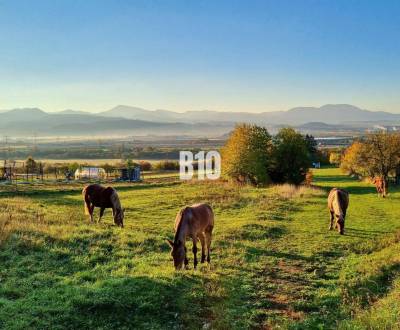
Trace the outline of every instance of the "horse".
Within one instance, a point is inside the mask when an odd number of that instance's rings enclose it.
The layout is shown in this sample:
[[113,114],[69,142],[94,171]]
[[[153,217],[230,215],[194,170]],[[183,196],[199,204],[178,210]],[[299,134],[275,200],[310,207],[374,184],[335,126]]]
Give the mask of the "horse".
[[84,199],[85,213],[90,216],[90,221],[93,222],[93,212],[95,207],[100,207],[100,212],[99,217],[97,222],[99,223],[103,215],[106,208],[111,208],[113,213],[114,223],[122,228],[123,228],[124,211],[123,210],[117,193],[115,189],[111,187],[104,187],[100,185],[96,184],[92,184],[85,187],[82,191],[83,199]]
[[383,177],[379,176],[373,178],[372,182],[375,186],[378,194],[378,196],[385,198],[386,196],[386,189],[387,185],[386,181]]
[[189,262],[187,256],[187,250],[185,245],[186,239],[191,239],[193,243],[192,251],[194,256],[194,268],[196,269],[198,263],[197,256],[197,240],[200,239],[202,250],[201,263],[204,263],[207,257],[207,262],[210,263],[210,248],[212,237],[212,232],[214,225],[214,214],[212,208],[206,204],[196,204],[191,206],[187,206],[180,210],[177,215],[175,221],[175,234],[174,241],[167,240],[172,249],[171,254],[173,258],[175,270],[179,270],[183,268],[183,264],[187,268]]
[[335,228],[337,228],[339,233],[342,235],[344,234],[345,220],[346,213],[349,203],[349,194],[345,191],[337,188],[333,188],[330,192],[328,198],[328,208],[330,212],[330,223],[329,230],[333,230],[334,219],[336,218],[335,224]]

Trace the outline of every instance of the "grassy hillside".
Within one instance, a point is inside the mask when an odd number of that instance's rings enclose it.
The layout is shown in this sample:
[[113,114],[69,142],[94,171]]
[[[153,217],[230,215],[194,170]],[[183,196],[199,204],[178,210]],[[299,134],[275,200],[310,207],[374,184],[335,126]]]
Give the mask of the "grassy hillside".
[[[350,329],[379,328],[383,329],[400,328],[400,191],[393,191],[387,199],[378,199],[372,187],[341,175],[337,169],[315,170],[315,188],[296,189],[286,186],[261,189],[203,182],[187,183],[172,182],[118,186],[126,212],[126,228],[113,228],[110,211],[100,225],[90,225],[84,215],[79,186],[54,187],[50,186],[26,187],[18,193],[0,192],[0,207],[2,218],[0,243],[0,328],[15,329],[29,328],[174,329],[208,329],[285,328],[296,329],[335,328]],[[215,210],[216,220],[210,267],[205,264],[194,270],[174,272],[166,238],[173,238],[173,222],[179,207],[199,201],[209,202]],[[345,236],[327,230],[329,217],[326,206],[327,189],[334,186],[347,188],[351,195]]]

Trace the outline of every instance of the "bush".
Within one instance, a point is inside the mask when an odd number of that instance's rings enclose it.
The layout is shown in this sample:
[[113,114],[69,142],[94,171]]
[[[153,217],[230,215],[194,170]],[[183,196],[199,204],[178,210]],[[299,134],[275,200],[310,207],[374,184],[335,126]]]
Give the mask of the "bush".
[[150,171],[152,168],[152,164],[150,162],[146,161],[140,161],[139,164],[142,171]]
[[176,161],[164,160],[166,161],[161,161],[153,165],[154,169],[159,170],[179,170],[179,163],[180,162]]
[[255,125],[245,124],[241,124],[236,126],[234,130],[231,134],[226,144],[222,149],[222,170],[225,175],[239,182],[248,182],[252,184],[264,184],[270,181],[267,170],[270,163],[271,147],[271,137],[266,129]]
[[304,183],[309,186],[312,184],[313,178],[313,172],[309,170],[306,175]]

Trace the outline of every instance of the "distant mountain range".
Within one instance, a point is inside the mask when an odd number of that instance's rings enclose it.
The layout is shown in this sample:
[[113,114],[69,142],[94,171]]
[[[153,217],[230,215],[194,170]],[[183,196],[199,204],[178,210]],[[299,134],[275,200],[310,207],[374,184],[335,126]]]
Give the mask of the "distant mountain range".
[[165,110],[147,110],[142,108],[119,105],[110,110],[98,113],[91,113],[83,111],[69,110],[58,112],[45,112],[37,108],[26,108],[0,111],[0,135],[26,136],[39,135],[61,136],[74,135],[84,136],[111,135],[125,136],[140,135],[159,135],[180,136],[185,135],[215,137],[225,134],[231,130],[237,122],[254,123],[268,127],[272,132],[282,126],[293,126],[304,132],[338,132],[361,131],[379,125],[400,125],[400,114],[378,111],[364,110],[354,106],[345,104],[331,104],[317,108],[313,107],[299,107],[284,111],[255,113],[243,112],[189,111],[181,113]]
[[345,104],[329,104],[318,108],[314,107],[298,107],[285,111],[264,112],[260,113],[238,112],[226,112],[210,111],[206,110],[202,111],[189,111],[182,113],[164,110],[157,110],[151,111],[140,108],[120,105],[110,110],[100,113],[100,115],[110,117],[120,117],[140,120],[166,122],[184,122],[188,123],[205,122],[250,122],[267,125],[302,125],[309,122],[322,122],[328,124],[343,124],[356,121],[358,122],[363,121],[400,121],[400,114],[379,111],[379,112],[364,110],[354,106]]

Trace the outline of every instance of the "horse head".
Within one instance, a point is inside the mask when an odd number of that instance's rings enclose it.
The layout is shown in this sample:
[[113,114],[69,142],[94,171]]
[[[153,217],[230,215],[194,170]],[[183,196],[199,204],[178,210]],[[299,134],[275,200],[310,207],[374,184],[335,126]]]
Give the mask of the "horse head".
[[116,209],[114,216],[114,220],[115,224],[119,225],[119,226],[123,227],[124,213],[124,209],[122,208],[118,208],[120,209]]
[[173,258],[175,270],[179,270],[183,268],[186,257],[186,250],[185,243],[180,240],[176,240],[178,241],[174,242],[168,239],[167,241],[168,243],[171,247],[171,255]]
[[337,219],[336,222],[336,226],[338,230],[338,231],[342,236],[344,233],[344,224],[345,222],[343,214],[339,215],[336,215]]

